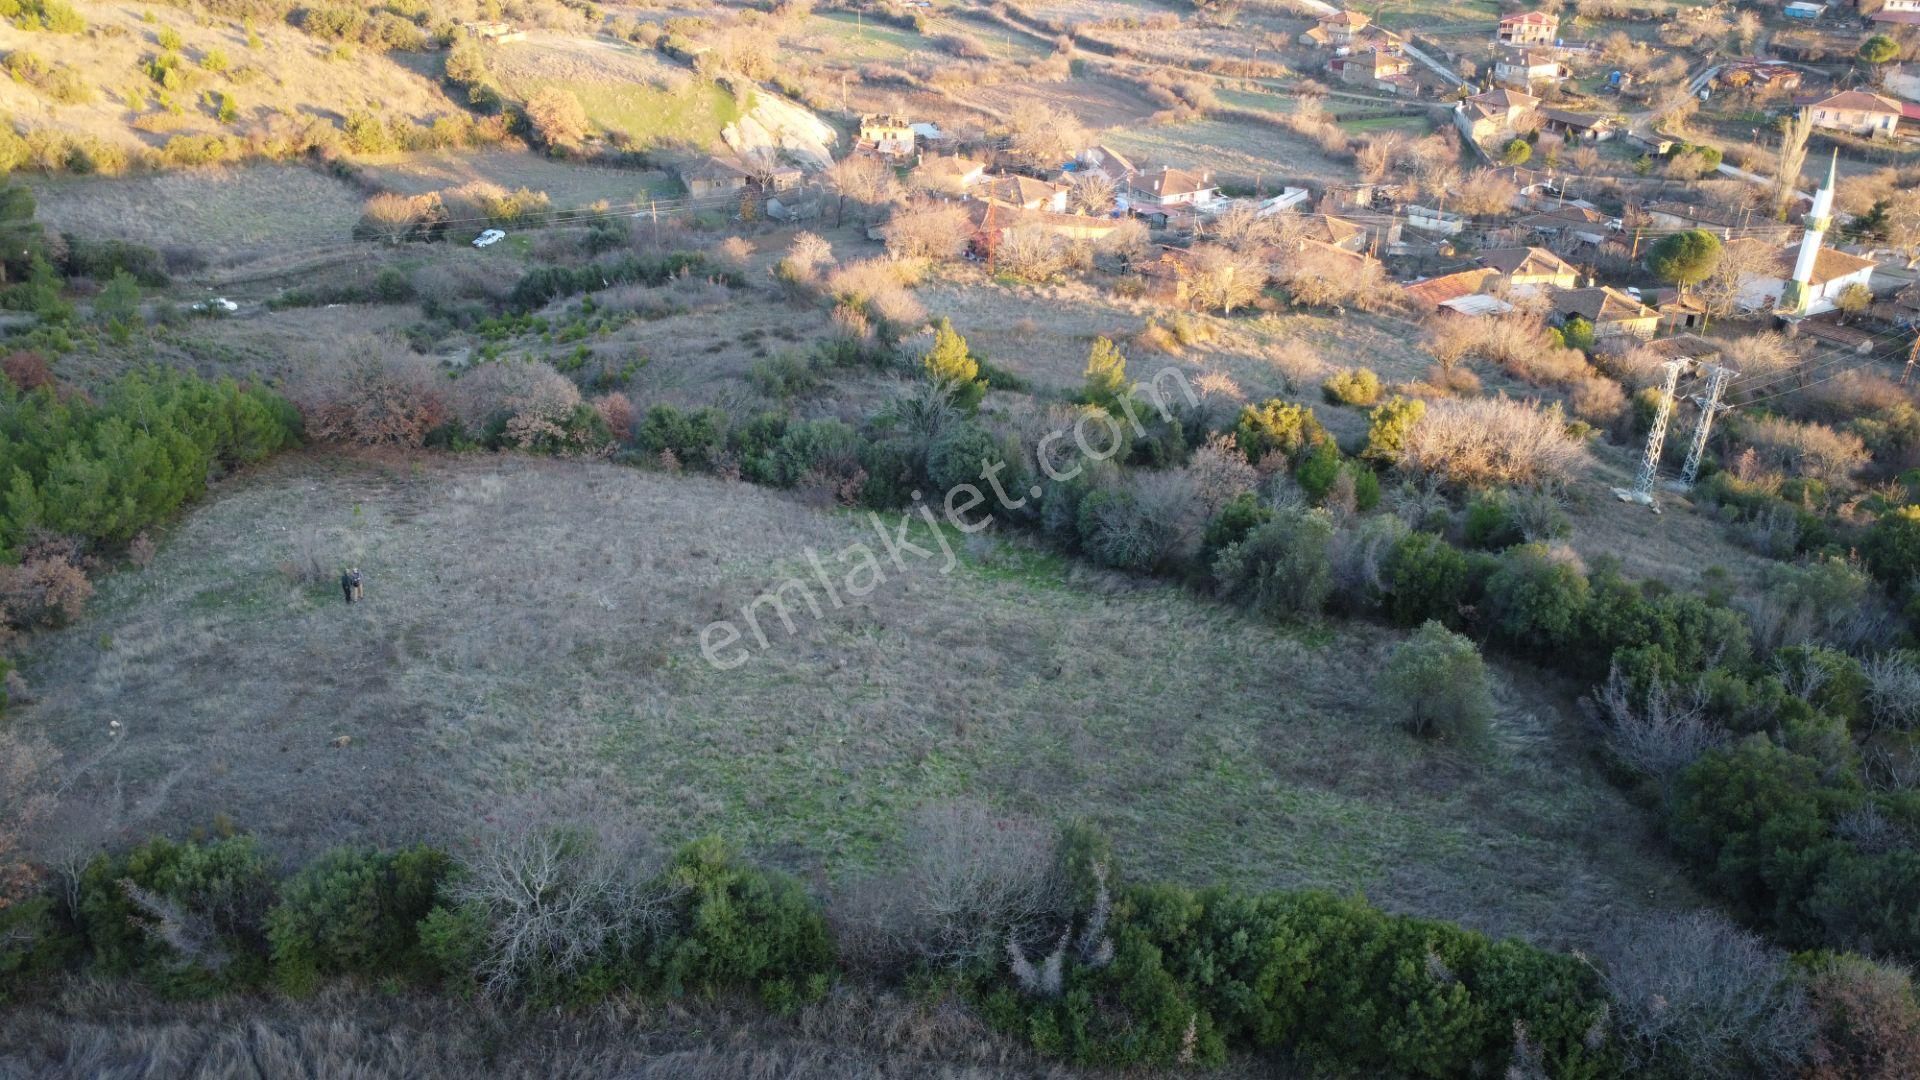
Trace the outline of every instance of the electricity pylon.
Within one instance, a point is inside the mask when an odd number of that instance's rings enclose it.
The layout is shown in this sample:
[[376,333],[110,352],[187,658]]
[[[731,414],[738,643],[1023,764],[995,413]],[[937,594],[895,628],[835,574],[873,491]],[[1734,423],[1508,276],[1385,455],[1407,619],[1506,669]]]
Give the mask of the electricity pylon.
[[1633,489],[1629,492],[1616,489],[1616,494],[1624,500],[1652,505],[1652,490],[1663,448],[1666,433],[1674,402],[1675,391],[1680,373],[1692,362],[1690,358],[1678,358],[1664,363],[1664,378],[1655,414],[1650,428],[1643,458]]
[[1697,479],[1698,471],[1707,446],[1711,426],[1716,415],[1730,407],[1722,403],[1721,398],[1726,385],[1738,372],[1719,365],[1707,365],[1708,384],[1705,394],[1695,398],[1701,409],[1680,478],[1682,488],[1691,488]]

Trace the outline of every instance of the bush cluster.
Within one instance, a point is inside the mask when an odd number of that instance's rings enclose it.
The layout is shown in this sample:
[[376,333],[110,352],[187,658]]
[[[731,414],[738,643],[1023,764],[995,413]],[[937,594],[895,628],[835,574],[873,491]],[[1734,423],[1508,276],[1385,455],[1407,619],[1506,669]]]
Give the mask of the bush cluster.
[[568,833],[557,843],[516,846],[513,860],[464,862],[424,845],[396,851],[337,848],[281,881],[250,836],[182,843],[156,838],[126,853],[97,855],[68,885],[0,911],[0,1002],[47,990],[52,974],[77,970],[138,979],[168,998],[195,998],[274,986],[297,997],[311,994],[328,978],[355,977],[470,992],[487,976],[489,958],[507,937],[525,938],[551,923],[578,937],[582,893],[604,900],[595,916],[632,925],[599,940],[622,943],[556,979],[551,954],[531,955],[518,981],[491,987],[513,995],[582,1003],[619,991],[680,995],[751,989],[782,1009],[824,994],[833,962],[833,947],[819,907],[794,878],[748,864],[715,839],[690,842],[655,874],[627,890],[594,890],[598,854],[592,839]]
[[168,369],[154,368],[120,377],[93,400],[57,394],[51,386],[23,394],[9,382],[0,386],[0,472],[11,477],[8,496],[0,510],[0,558],[15,553],[30,536],[43,531],[120,544],[164,519],[202,492],[209,476],[229,468],[256,462],[299,438],[299,418],[291,406],[275,393],[225,380],[210,382]]

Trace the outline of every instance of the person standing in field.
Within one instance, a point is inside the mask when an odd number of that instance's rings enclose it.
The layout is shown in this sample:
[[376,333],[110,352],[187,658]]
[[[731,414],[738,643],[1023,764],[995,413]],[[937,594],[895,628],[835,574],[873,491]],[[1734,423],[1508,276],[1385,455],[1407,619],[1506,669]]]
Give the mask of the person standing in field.
[[361,599],[363,590],[363,578],[361,572],[358,568],[351,568],[343,573],[341,577],[341,583],[346,603],[353,604]]

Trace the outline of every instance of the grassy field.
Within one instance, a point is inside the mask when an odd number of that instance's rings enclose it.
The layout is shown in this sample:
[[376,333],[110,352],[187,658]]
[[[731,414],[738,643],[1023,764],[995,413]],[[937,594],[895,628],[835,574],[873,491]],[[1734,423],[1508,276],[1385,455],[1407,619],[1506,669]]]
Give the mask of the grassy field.
[[835,58],[854,62],[895,61],[927,52],[929,47],[926,39],[916,32],[873,20],[864,19],[851,12],[833,12],[811,16],[803,23],[802,36],[819,36]]
[[556,207],[574,208],[602,200],[619,203],[632,202],[637,196],[677,194],[682,188],[670,174],[656,170],[633,170],[555,160],[534,152],[501,150],[481,152],[439,152],[405,155],[362,162],[361,169],[383,188],[411,195],[455,187],[478,180],[511,189],[524,187],[547,193]]
[[348,184],[312,168],[295,165],[261,165],[221,169],[166,172],[118,178],[30,177],[38,201],[38,219],[54,231],[71,231],[84,236],[132,240],[164,248],[185,248],[217,262],[232,262],[293,247],[340,243],[349,240],[364,197]]
[[[488,456],[380,462],[294,456],[228,485],[166,538],[152,566],[106,579],[84,626],[37,640],[21,666],[36,698],[15,717],[58,741],[69,769],[65,801],[43,848],[228,822],[294,852],[345,840],[461,835],[525,802],[587,801],[669,840],[715,831],[791,868],[839,877],[888,859],[913,808],[962,795],[1043,820],[1089,817],[1107,829],[1139,871],[1187,880],[1359,889],[1384,904],[1556,942],[1584,941],[1600,911],[1687,903],[1689,897],[1651,850],[1643,819],[1585,763],[1557,701],[1522,674],[1503,675],[1497,732],[1482,750],[1450,750],[1416,742],[1384,722],[1364,679],[1396,635],[1366,627],[1273,628],[1167,587],[1083,571],[990,534],[966,544],[960,567],[946,576],[912,560],[870,595],[816,621],[802,610],[790,638],[771,620],[769,649],[727,673],[702,661],[695,636],[821,554],[878,538],[868,523],[744,486],[596,464]],[[344,607],[330,578],[302,582],[297,567],[357,564],[368,577],[366,603]]]
[[1211,167],[1219,180],[1249,184],[1263,177],[1270,184],[1279,179],[1308,180],[1323,183],[1339,183],[1351,174],[1351,168],[1328,157],[1313,142],[1274,127],[1206,120],[1167,125],[1129,128],[1106,133],[1111,146],[1137,161],[1184,167]]
[[692,74],[649,51],[604,39],[533,33],[526,41],[502,45],[494,54],[494,70],[507,94],[523,101],[542,87],[559,87],[575,93],[593,126],[610,135],[621,135],[639,147],[677,147],[708,149],[718,141],[722,129],[739,117],[742,108],[732,95],[716,84],[695,79]]
[[1356,133],[1399,131],[1415,136],[1426,135],[1434,129],[1430,119],[1422,115],[1405,116],[1383,115],[1338,121],[1339,126],[1345,130]]

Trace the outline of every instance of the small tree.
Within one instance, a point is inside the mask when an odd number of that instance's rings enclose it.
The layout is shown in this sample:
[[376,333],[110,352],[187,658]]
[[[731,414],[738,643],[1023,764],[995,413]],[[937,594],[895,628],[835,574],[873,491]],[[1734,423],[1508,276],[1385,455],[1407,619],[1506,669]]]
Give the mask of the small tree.
[[1835,305],[1841,313],[1850,319],[1864,313],[1874,300],[1870,287],[1862,283],[1856,282],[1846,286],[1835,299]]
[[1367,443],[1361,456],[1387,466],[1396,463],[1401,455],[1407,433],[1425,414],[1426,404],[1422,399],[1396,396],[1372,410]]
[[550,147],[566,147],[575,144],[586,134],[588,121],[584,108],[573,92],[557,87],[545,87],[535,92],[526,104],[527,118],[539,140]]
[[946,390],[956,406],[970,412],[977,407],[987,388],[986,381],[979,379],[979,363],[971,356],[965,339],[954,330],[949,319],[942,318],[935,332],[933,345],[922,360],[923,370],[934,383]]
[[1130,384],[1127,378],[1125,358],[1111,340],[1103,336],[1097,339],[1092,347],[1084,374],[1083,398],[1086,402],[1111,412],[1118,409],[1121,399],[1127,396]]
[[1488,673],[1473,641],[1451,631],[1437,621],[1429,620],[1395,649],[1384,671],[1383,690],[1388,707],[1402,724],[1416,735],[1453,739],[1474,737],[1483,732],[1494,711]]
[[1693,229],[1671,235],[1658,242],[1648,254],[1647,268],[1661,279],[1684,290],[1707,279],[1720,259],[1722,247],[1720,240],[1707,230]]
[[1515,138],[1506,145],[1502,154],[1502,163],[1509,166],[1517,166],[1525,164],[1532,157],[1532,146],[1523,139]]
[[1877,33],[1867,38],[1859,47],[1858,56],[1862,61],[1876,68],[1895,60],[1899,54],[1899,46],[1893,38],[1883,33]]

